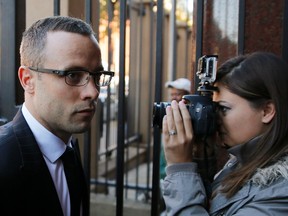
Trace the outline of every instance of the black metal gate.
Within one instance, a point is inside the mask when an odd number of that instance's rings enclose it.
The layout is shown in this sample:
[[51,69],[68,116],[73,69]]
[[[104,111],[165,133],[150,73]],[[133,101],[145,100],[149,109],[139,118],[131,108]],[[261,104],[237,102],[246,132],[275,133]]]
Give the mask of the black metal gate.
[[[105,89],[101,89],[95,121],[92,128],[79,139],[82,148],[84,167],[91,189],[91,194],[102,194],[115,198],[115,215],[122,216],[125,210],[124,206],[129,198],[149,206],[149,214],[153,216],[159,215],[160,194],[159,181],[159,160],[161,140],[161,133],[159,129],[151,127],[154,102],[159,102],[168,99],[163,82],[181,77],[187,77],[196,87],[197,82],[194,78],[196,61],[203,53],[217,50],[221,41],[214,40],[212,44],[207,42],[210,36],[205,25],[217,25],[208,19],[216,22],[218,17],[211,17],[213,6],[226,10],[219,12],[225,22],[229,17],[225,13],[233,9],[238,16],[233,25],[226,27],[235,28],[236,39],[233,43],[233,55],[245,53],[245,0],[232,1],[222,0],[213,1],[193,0],[57,0],[51,1],[49,7],[50,15],[65,15],[78,17],[91,24],[96,34],[102,51],[103,65],[108,70],[114,70],[116,75],[111,86]],[[49,4],[48,1],[30,0],[0,0],[0,125],[12,119],[18,107],[23,101],[23,91],[18,81],[16,72],[20,62],[18,52],[22,33],[30,21],[28,16],[47,14],[48,9],[44,7],[37,7],[36,4]],[[288,4],[284,0],[282,41],[282,55],[287,60],[287,36]]]

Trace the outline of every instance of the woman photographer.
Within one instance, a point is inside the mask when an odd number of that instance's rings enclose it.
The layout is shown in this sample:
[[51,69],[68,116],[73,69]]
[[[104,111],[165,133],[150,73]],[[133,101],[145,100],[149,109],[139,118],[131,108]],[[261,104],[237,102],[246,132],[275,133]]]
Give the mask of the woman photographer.
[[[287,215],[288,209],[288,104],[288,66],[283,60],[271,53],[257,52],[249,55],[239,56],[226,61],[218,70],[215,85],[218,89],[213,95],[213,99],[218,105],[218,124],[217,139],[213,142],[226,148],[231,156],[229,160],[221,171],[216,175],[212,184],[212,197],[207,197],[201,176],[197,173],[197,167],[192,154],[195,142],[190,116],[184,103],[173,101],[171,107],[166,108],[166,115],[163,120],[163,129],[165,149],[165,155],[168,165],[166,169],[167,175],[162,185],[163,194],[167,209],[167,215],[233,215],[237,216],[258,215]],[[177,133],[169,133],[169,131],[177,131]]]

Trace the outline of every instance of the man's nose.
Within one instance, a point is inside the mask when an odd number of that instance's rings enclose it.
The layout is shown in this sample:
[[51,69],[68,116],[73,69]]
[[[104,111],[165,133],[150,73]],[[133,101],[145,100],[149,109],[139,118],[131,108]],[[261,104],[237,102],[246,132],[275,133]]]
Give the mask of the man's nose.
[[92,100],[96,100],[98,97],[100,92],[100,88],[99,85],[98,87],[91,76],[86,86],[85,87],[85,91],[84,93],[85,97],[88,97],[92,99]]

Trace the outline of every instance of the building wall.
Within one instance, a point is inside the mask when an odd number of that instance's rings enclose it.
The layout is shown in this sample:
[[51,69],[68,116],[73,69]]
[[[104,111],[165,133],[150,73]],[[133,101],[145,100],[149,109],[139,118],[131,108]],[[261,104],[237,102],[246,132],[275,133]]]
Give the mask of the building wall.
[[[196,25],[194,25],[192,33],[192,50],[197,46],[202,46],[202,54],[218,54],[219,58],[218,65],[222,64],[226,59],[241,53],[238,49],[239,41],[243,39],[244,45],[244,54],[256,51],[267,51],[272,52],[280,56],[283,48],[288,49],[282,46],[283,34],[284,7],[285,1],[283,0],[272,1],[264,0],[237,0],[233,1],[219,0],[210,0],[208,1],[204,1],[203,24],[203,44],[196,44],[196,40],[197,30]],[[239,38],[239,15],[239,5],[240,1],[245,2],[244,15],[244,34],[243,38]],[[192,53],[192,73],[195,69],[197,60],[196,51]],[[197,11],[194,9],[193,22],[197,23]],[[194,8],[198,7],[196,0]],[[194,74],[191,80],[195,79]]]
[[[54,0],[26,0],[26,26],[30,26],[33,22],[41,18],[54,15],[53,14],[53,8]],[[60,3],[60,14],[66,16],[64,15],[68,15],[68,10],[69,0],[61,0]]]
[[268,1],[266,0],[246,0],[245,3],[245,43],[244,47],[245,53],[248,53],[256,51],[267,51],[272,52],[280,56],[282,51],[283,28],[283,24],[284,8],[285,0]]

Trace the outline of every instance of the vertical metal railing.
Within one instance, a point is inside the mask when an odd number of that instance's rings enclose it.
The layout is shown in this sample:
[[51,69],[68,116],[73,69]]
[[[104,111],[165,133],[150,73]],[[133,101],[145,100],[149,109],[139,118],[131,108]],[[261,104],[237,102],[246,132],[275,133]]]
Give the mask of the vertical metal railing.
[[[150,62],[149,69],[149,77],[153,77],[154,75],[154,68],[153,68],[155,60],[154,62],[154,60],[153,53],[155,45],[154,34],[154,16],[153,7],[155,6],[155,2],[152,0],[150,2],[150,30],[149,28],[150,34],[149,33],[150,41],[150,46],[149,53],[150,59],[149,57]],[[149,163],[151,160],[150,154],[152,141],[152,134],[150,133],[151,129],[151,119],[149,119],[148,122],[147,127],[148,125],[147,130],[148,134],[147,141],[148,144],[147,149],[148,154],[147,155],[147,164],[148,162],[147,168],[146,187],[146,188],[147,194],[150,189],[150,181],[151,183],[150,176],[150,168]],[[153,104],[153,90],[152,92],[154,82],[149,82],[149,104]],[[149,116],[152,116],[152,110],[149,110],[148,112]]]
[[[88,192],[90,189],[90,184],[91,172],[90,174],[91,166],[91,129],[89,129],[84,135],[84,161],[83,165],[87,180],[87,186]],[[85,21],[90,24],[91,24],[91,10],[92,4],[91,0],[85,0]],[[88,202],[88,212],[90,208],[90,202]],[[88,193],[89,199],[87,200],[90,200],[90,193]]]
[[[203,12],[204,2],[201,0],[197,0],[196,7],[197,14],[196,21],[197,21],[196,26],[196,32],[197,30],[196,39],[196,43],[195,68],[197,68],[197,61],[202,55],[203,50],[202,46],[203,42]],[[200,80],[199,80],[198,76],[195,76],[194,81],[194,90],[196,93],[198,85],[198,84]]]
[[[156,42],[157,40],[156,49],[156,71],[155,94],[155,100],[158,104],[161,100],[162,96],[161,88],[157,88],[162,85],[162,72],[163,62],[162,58],[163,54],[163,46],[162,42],[163,34],[163,18],[164,14],[163,9],[163,1],[157,1],[157,21]],[[154,134],[153,157],[153,166],[152,191],[152,195],[151,214],[152,216],[156,215],[155,216],[159,214],[159,196],[160,198],[159,184],[160,156],[161,135],[160,130],[159,128],[155,127],[154,130]]]
[[117,201],[116,206],[116,216],[123,216],[123,188],[124,178],[123,180],[124,172],[124,157],[125,125],[125,121],[124,117],[125,109],[125,55],[126,33],[126,11],[127,9],[126,4],[126,0],[121,0],[120,3],[120,41],[121,41],[120,45],[120,49],[119,56],[120,56],[119,63],[119,93],[118,116],[117,139],[117,172],[116,181],[117,179],[116,197]]
[[176,29],[176,0],[171,0],[171,3],[172,7],[170,13],[170,20],[169,41],[170,46],[169,55],[169,60],[168,62],[169,66],[168,71],[169,69],[169,76],[168,80],[175,80],[176,78],[176,63],[177,49],[176,45],[177,43],[176,36],[177,32],[175,31]]
[[60,15],[60,0],[54,0],[54,4],[53,11],[54,16],[56,16]]
[[284,60],[286,60],[287,63],[288,61],[288,2],[286,1],[284,1],[284,6],[283,11],[284,9],[283,26],[283,31],[282,35],[283,33],[282,42],[282,56]]

